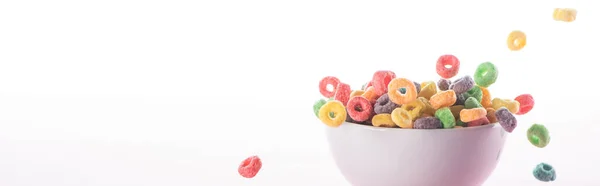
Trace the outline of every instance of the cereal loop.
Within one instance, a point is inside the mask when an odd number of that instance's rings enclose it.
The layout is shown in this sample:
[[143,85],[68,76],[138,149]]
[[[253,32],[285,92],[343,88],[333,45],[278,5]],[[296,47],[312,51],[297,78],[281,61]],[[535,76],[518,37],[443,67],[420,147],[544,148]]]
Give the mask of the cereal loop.
[[518,115],[523,115],[529,112],[533,107],[535,103],[534,98],[529,94],[523,94],[518,96],[515,99],[513,99],[519,103],[519,107],[518,112],[515,113]]
[[[347,114],[346,110],[344,106],[340,101],[334,100],[328,102],[322,106],[319,112],[319,118],[322,122],[328,126],[333,127],[338,127],[346,121]],[[329,116],[331,112],[333,116]]]
[[517,31],[512,31],[509,35],[507,39],[507,45],[510,50],[514,51],[518,51],[525,47],[526,43],[526,36],[524,32],[516,30]]
[[465,102],[465,107],[466,109],[477,108],[483,108],[483,106],[476,100],[477,99],[473,97],[469,97]]
[[439,119],[441,121],[443,128],[447,128],[446,129],[450,128],[454,128],[456,125],[456,120],[450,109],[447,107],[446,107],[438,109],[435,113],[435,117]]
[[[413,82],[405,78],[397,78],[395,79],[391,80],[388,86],[388,95],[390,100],[395,103],[400,105],[409,103],[413,101],[417,98],[417,95],[416,88]],[[401,92],[401,88],[405,89],[404,93]]]
[[487,117],[489,122],[492,123],[494,123],[498,122],[497,119],[495,115],[495,110],[492,108],[486,108],[486,113],[487,111],[486,117]]
[[435,82],[431,81],[421,82],[421,90],[418,95],[418,97],[423,97],[427,99],[429,99],[434,95],[437,93],[437,88]]
[[473,121],[477,120],[481,118],[486,117],[487,113],[487,111],[483,108],[473,108],[471,109],[465,109],[461,110],[460,115],[460,120],[467,123]]
[[424,107],[423,115],[424,114],[425,114],[429,116],[433,116],[434,115],[436,110],[434,109],[426,98],[422,97],[418,97],[417,100],[421,101],[423,103]]
[[491,95],[488,89],[484,87],[480,87],[480,88],[482,92],[482,98],[480,103],[481,103],[484,108],[491,108],[492,106],[492,104],[491,99],[492,101]]
[[414,123],[414,128],[417,129],[436,129],[441,127],[441,123],[440,120],[434,117],[425,117],[417,119],[416,119]]
[[496,67],[493,63],[489,62],[485,62],[480,64],[477,66],[474,76],[474,83],[483,88],[486,88],[495,83],[497,79],[498,75],[498,71]]
[[334,95],[334,99],[341,102],[344,106],[346,105],[350,97],[351,92],[351,88],[350,85],[343,83],[339,83],[336,89],[336,91]]
[[360,96],[364,94],[366,92],[363,90],[355,90],[351,92],[350,97],[351,98],[356,96]]
[[398,105],[390,101],[389,98],[388,94],[384,94],[376,100],[376,102],[374,105],[374,112],[377,114],[381,114],[385,113],[390,114],[395,108],[399,107]]
[[456,95],[454,91],[453,90],[449,90],[447,91],[441,91],[434,95],[433,95],[429,101],[432,106],[434,109],[438,109],[442,107],[448,107],[453,105],[456,101]]
[[413,128],[413,119],[407,111],[401,108],[397,108],[392,111],[391,116],[394,123],[401,128],[407,128],[405,129]]
[[376,95],[373,87],[369,87],[362,95],[362,97],[366,98],[368,100],[372,103],[373,103],[377,100],[378,96]]
[[504,128],[504,130],[510,133],[516,128],[517,124],[517,119],[513,116],[515,115],[511,114],[509,110],[503,107],[497,110],[496,109],[495,115],[497,119],[499,124]]
[[549,144],[550,140],[549,132],[545,126],[540,124],[533,124],[527,131],[527,136],[530,143],[535,146],[539,148],[543,148],[547,146]]
[[453,82],[448,79],[440,79],[437,83],[437,85],[441,91],[445,91],[449,89],[449,85]]
[[467,123],[467,126],[470,127],[485,125],[490,123],[488,119],[486,118],[488,117],[483,117],[481,118]]
[[570,8],[555,8],[553,14],[553,19],[556,21],[568,22],[572,22],[576,20],[577,12],[577,10]]
[[454,77],[458,72],[460,68],[460,61],[453,55],[448,55],[443,55],[438,58],[436,65],[436,71],[442,78],[446,78],[446,79]]
[[533,173],[534,177],[540,181],[545,182],[555,181],[556,179],[556,173],[554,168],[550,165],[546,163],[541,163],[537,165],[533,171]]
[[492,101],[492,108],[495,108],[493,109],[498,110],[503,107],[507,108],[510,112],[514,114],[518,112],[519,111],[520,103],[514,100],[506,99],[494,98]]
[[313,110],[316,116],[319,117],[319,111],[322,106],[328,102],[323,99],[321,99],[317,101],[313,104]]
[[[325,97],[329,98],[334,96],[337,87],[340,82],[340,80],[336,77],[330,76],[326,76],[320,81],[319,86],[320,93]],[[327,87],[330,86],[331,86],[332,90],[328,90]]]
[[449,108],[452,113],[452,114],[455,118],[459,118],[460,116],[460,111],[466,107],[462,105],[456,105],[449,107]]
[[373,110],[372,106],[366,98],[358,96],[354,97],[349,100],[347,106],[347,110],[348,114],[353,121],[361,122],[365,121],[369,119]]
[[393,128],[398,126],[393,122],[391,114],[378,114],[374,116],[373,117],[371,121],[372,121],[372,125],[378,127],[382,127]]
[[462,94],[468,91],[474,87],[475,83],[473,79],[469,76],[464,76],[462,77],[457,79],[449,86],[449,90],[453,90],[456,94]]
[[388,85],[392,79],[396,78],[396,76],[394,72],[381,70],[382,71],[376,71],[373,76],[373,78],[371,82],[377,96],[380,96],[388,92]]
[[421,116],[424,113],[426,105],[420,100],[417,99],[409,103],[402,105],[401,108],[407,111],[411,118],[417,118]]

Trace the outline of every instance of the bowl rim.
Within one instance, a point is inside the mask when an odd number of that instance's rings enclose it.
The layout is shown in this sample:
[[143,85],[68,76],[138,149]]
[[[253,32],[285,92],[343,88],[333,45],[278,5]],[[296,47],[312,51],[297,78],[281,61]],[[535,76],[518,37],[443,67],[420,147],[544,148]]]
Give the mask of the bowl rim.
[[434,129],[415,129],[397,128],[377,127],[370,125],[359,124],[351,122],[345,122],[340,125],[340,126],[357,128],[365,130],[384,131],[432,131],[430,132],[437,131],[457,131],[474,130],[478,130],[490,128],[494,128],[501,127],[499,123],[497,122],[479,126],[469,127],[456,128],[446,129],[442,128]]

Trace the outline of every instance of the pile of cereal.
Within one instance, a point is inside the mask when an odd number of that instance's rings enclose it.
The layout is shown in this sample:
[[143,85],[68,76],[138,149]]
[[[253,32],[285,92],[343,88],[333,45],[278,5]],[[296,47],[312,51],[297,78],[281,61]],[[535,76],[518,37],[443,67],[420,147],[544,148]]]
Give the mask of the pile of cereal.
[[488,87],[496,82],[498,75],[498,69],[492,62],[481,63],[477,68],[473,76],[464,76],[453,79],[458,73],[460,66],[459,60],[454,55],[442,55],[438,60],[436,66],[437,74],[441,77],[437,82],[427,81],[419,83],[402,77],[398,77],[394,72],[387,70],[376,71],[369,82],[360,89],[352,90],[350,86],[333,76],[324,77],[319,84],[319,91],[327,99],[320,99],[313,105],[314,113],[325,125],[332,127],[337,127],[345,123],[351,123],[381,127],[411,129],[447,129],[478,126],[499,123],[508,132],[512,132],[518,124],[514,115],[523,115],[530,111],[534,104],[533,97],[527,93],[514,99],[492,98]]

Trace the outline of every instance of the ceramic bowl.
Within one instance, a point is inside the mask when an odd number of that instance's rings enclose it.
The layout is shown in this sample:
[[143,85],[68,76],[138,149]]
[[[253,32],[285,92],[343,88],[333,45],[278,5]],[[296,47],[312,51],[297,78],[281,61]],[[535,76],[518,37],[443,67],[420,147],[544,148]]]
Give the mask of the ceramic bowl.
[[475,127],[448,129],[415,129],[383,128],[349,123],[345,123],[336,128],[326,127],[326,134],[333,158],[342,175],[354,186],[481,186],[494,170],[500,158],[507,134],[499,124],[491,124]]

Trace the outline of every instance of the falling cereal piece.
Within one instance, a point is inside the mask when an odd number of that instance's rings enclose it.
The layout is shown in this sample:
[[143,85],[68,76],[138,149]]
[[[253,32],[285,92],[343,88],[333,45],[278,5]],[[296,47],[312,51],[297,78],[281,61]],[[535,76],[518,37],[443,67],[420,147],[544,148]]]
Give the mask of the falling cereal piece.
[[524,32],[517,30],[515,30],[510,33],[507,39],[507,44],[508,48],[512,51],[518,51],[525,47],[526,43],[526,36]]
[[242,162],[238,168],[238,172],[242,177],[249,178],[253,178],[260,170],[262,166],[262,164],[261,159],[257,156],[252,156],[247,158],[243,161]]
[[577,10],[570,8],[555,8],[553,14],[553,19],[556,21],[568,22],[572,22],[575,21],[577,14]]

